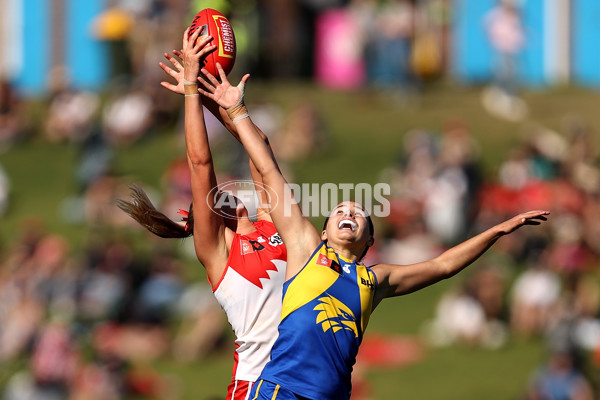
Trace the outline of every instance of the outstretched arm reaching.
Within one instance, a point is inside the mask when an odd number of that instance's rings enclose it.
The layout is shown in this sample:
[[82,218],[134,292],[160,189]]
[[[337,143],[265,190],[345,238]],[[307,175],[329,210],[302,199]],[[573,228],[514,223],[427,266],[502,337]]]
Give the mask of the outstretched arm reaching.
[[402,295],[410,293],[455,275],[473,262],[485,252],[500,238],[511,233],[525,225],[538,225],[545,221],[549,211],[538,210],[522,213],[489,229],[446,251],[439,256],[431,260],[411,265],[402,265],[380,264],[372,267],[378,279],[378,283],[374,305],[384,298]]
[[[183,56],[181,51],[173,50],[173,53],[176,57],[168,53],[164,53],[164,57],[170,62],[171,67],[162,62],[158,64],[164,71],[176,81],[176,84],[166,81],[162,81],[161,85],[172,92],[184,95],[184,68],[180,60]],[[268,194],[265,192],[262,177],[258,172],[250,158],[249,163],[250,171],[259,200],[261,206],[258,210],[258,220],[271,220],[268,208]],[[241,142],[234,123],[230,119],[225,109],[221,107],[214,101],[206,96],[202,96],[202,103],[222,124],[232,135],[236,139]],[[267,137],[258,126],[254,125],[256,130],[262,139],[267,145],[274,161],[277,163],[271,148]]]
[[209,278],[214,282],[218,281],[226,264],[228,256],[228,248],[226,240],[226,230],[223,217],[213,211],[215,200],[211,192],[217,185],[212,156],[209,146],[204,119],[201,97],[197,91],[197,77],[200,71],[201,60],[217,47],[209,44],[211,37],[206,37],[198,40],[199,30],[188,38],[188,29],[183,33],[183,46],[182,57],[184,70],[183,79],[183,84],[185,95],[185,120],[184,125],[187,160],[191,175],[191,186],[192,190],[194,227],[193,235],[195,248],[198,259],[206,268]]
[[207,79],[199,78],[203,87],[198,89],[204,96],[213,100],[228,112],[229,116],[236,127],[240,139],[256,168],[262,177],[271,198],[278,199],[278,204],[272,204],[271,216],[286,246],[288,254],[287,277],[295,275],[301,268],[312,252],[320,242],[319,234],[312,224],[303,216],[300,208],[273,158],[268,146],[263,140],[250,118],[244,103],[244,91],[249,75],[245,75],[237,86],[231,86],[221,66],[217,64],[220,81],[203,69],[201,70]]

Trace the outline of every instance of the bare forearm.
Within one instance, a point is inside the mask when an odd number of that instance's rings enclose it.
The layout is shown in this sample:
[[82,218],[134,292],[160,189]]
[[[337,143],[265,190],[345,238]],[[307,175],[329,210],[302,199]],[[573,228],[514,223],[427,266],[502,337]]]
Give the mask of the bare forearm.
[[[233,137],[241,143],[241,139],[239,135],[236,127],[229,116],[228,116],[226,111],[212,100],[202,95],[202,102],[207,109],[213,114],[230,133]],[[274,154],[270,146],[269,141],[267,137],[261,129],[253,123],[254,127],[260,138],[264,141],[267,146],[273,160],[277,164]],[[251,160],[250,165],[251,169],[253,168],[253,164]]]
[[373,268],[380,282],[378,293],[379,301],[383,298],[408,294],[453,276],[468,266],[490,248],[501,235],[498,230],[494,227],[446,251],[439,256],[431,260],[411,265],[379,264]]
[[523,213],[503,222],[468,240],[452,248],[444,253],[436,259],[440,261],[445,271],[451,276],[463,269],[474,261],[486,251],[501,237],[505,235],[510,234],[524,225],[538,225],[547,220],[550,211],[543,210],[536,210]]
[[446,278],[454,275],[471,264],[490,248],[504,233],[496,226],[487,230],[446,251],[434,260],[439,266]]
[[550,211],[540,210],[535,210],[520,214],[491,228],[472,238],[446,251],[432,260],[410,265],[379,264],[373,267],[380,283],[378,291],[378,299],[410,293],[454,275],[471,264],[485,252],[500,238],[505,235],[510,234],[524,225],[539,225],[546,220]]
[[192,164],[204,164],[212,162],[212,157],[210,151],[204,120],[203,113],[202,103],[199,96],[185,96],[185,119],[184,124],[186,151],[188,158]]

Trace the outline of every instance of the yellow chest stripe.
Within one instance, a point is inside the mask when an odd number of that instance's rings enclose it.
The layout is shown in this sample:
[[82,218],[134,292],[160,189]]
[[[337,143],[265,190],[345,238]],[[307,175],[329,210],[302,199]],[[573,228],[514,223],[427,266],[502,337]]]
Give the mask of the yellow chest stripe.
[[[374,287],[374,277],[364,265],[356,265],[357,279],[357,283],[359,288],[362,313],[361,324],[361,329],[363,333],[368,325],[372,307]],[[370,285],[364,283],[366,282]]]
[[323,251],[322,247],[311,259],[307,264],[298,274],[289,285],[283,300],[281,316],[281,320],[285,319],[288,315],[316,298],[328,289],[339,277],[338,273],[326,267],[315,265],[315,261]]

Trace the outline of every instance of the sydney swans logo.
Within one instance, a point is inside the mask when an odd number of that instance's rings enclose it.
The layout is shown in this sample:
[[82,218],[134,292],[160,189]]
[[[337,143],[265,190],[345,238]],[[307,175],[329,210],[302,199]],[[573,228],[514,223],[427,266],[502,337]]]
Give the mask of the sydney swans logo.
[[355,317],[351,310],[339,300],[329,295],[318,298],[320,303],[312,310],[319,311],[316,319],[316,323],[321,323],[323,331],[325,332],[330,329],[332,329],[334,333],[342,329],[352,331],[357,338],[358,336],[358,332]]

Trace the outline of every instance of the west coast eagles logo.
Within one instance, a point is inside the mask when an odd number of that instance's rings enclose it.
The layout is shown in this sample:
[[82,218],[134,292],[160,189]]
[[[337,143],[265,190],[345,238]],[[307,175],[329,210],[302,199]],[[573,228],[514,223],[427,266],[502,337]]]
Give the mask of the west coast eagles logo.
[[332,328],[334,333],[342,329],[352,331],[358,338],[358,333],[355,316],[349,308],[337,299],[329,295],[327,295],[317,299],[320,303],[312,310],[319,311],[315,322],[322,325],[323,333]]

